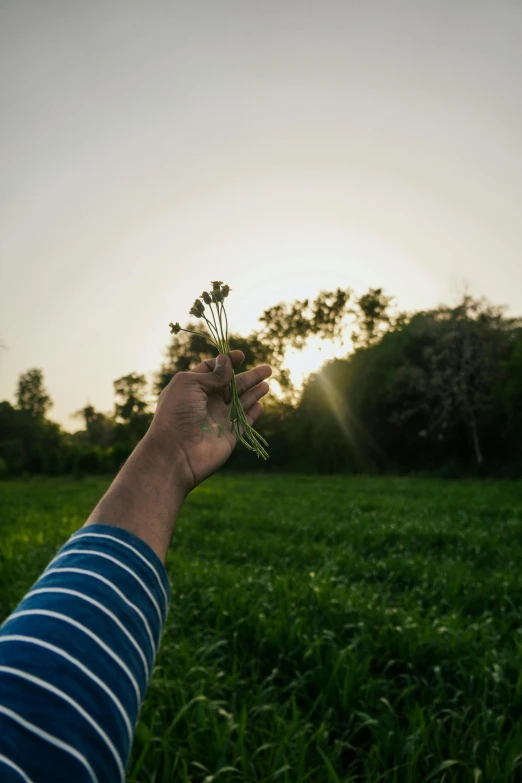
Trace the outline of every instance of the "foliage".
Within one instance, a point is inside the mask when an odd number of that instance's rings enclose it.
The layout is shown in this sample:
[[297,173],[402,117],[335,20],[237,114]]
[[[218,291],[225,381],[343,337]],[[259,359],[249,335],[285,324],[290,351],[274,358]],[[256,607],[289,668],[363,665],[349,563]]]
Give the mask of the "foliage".
[[[487,302],[480,300],[476,301],[466,295],[458,306],[453,308],[441,307],[425,316],[426,328],[432,331],[430,343],[424,350],[425,365],[423,373],[418,372],[410,376],[412,389],[417,382],[417,398],[422,400],[422,405],[429,413],[428,431],[437,431],[443,437],[450,427],[463,423],[468,430],[473,446],[476,462],[480,465],[484,461],[479,423],[480,415],[490,399],[501,370],[501,362],[509,355],[511,331],[515,322],[504,318],[501,308],[492,308]],[[414,411],[403,408],[404,415]],[[401,412],[397,410],[396,417],[400,420]]]
[[56,424],[47,420],[38,414],[34,415],[35,408],[19,409],[12,406],[7,402],[1,402],[0,407],[0,456],[5,462],[9,472],[42,472],[57,473],[61,472],[61,457],[62,435],[60,427]]
[[385,295],[381,289],[369,289],[367,293],[355,299],[351,290],[338,288],[334,291],[321,291],[314,301],[306,299],[280,303],[264,311],[260,319],[262,327],[256,337],[265,346],[266,360],[276,367],[278,372],[278,380],[284,391],[292,393],[292,384],[288,371],[284,366],[285,355],[289,348],[304,349],[310,337],[317,336],[325,340],[334,340],[343,341],[351,328],[350,340],[357,346],[367,346],[376,342],[393,322],[390,309],[393,298]]
[[108,416],[98,411],[90,404],[76,412],[75,416],[84,420],[85,431],[76,434],[84,437],[76,438],[82,442],[87,443],[93,446],[98,446],[102,448],[106,448],[110,446],[114,438],[114,421]]
[[147,403],[144,397],[146,393],[147,385],[146,375],[134,373],[121,377],[114,381],[114,388],[116,397],[115,412],[116,418],[128,423],[142,416],[147,409]]
[[116,425],[115,430],[115,437],[117,441],[134,445],[143,437],[149,427],[152,415],[148,410],[148,404],[145,398],[148,384],[144,374],[131,373],[114,381],[114,387],[116,399],[115,410]]
[[495,399],[498,400],[499,415],[497,417],[497,425],[501,442],[505,444],[511,454],[518,457],[522,461],[522,329],[518,329],[514,337],[510,352],[501,366],[501,371],[494,394]]
[[193,322],[188,322],[185,329],[176,334],[172,334],[165,352],[165,359],[156,375],[155,382],[155,390],[158,395],[165,388],[176,373],[189,370],[206,359],[211,358],[217,354],[207,341],[206,337],[195,333],[196,326]]
[[[230,781],[244,782],[373,783],[453,783],[520,780],[522,692],[520,672],[522,613],[522,484],[518,482],[455,482],[374,477],[219,476],[194,491],[180,515],[167,563],[172,589],[171,610],[154,674],[139,721],[129,772],[128,783]],[[35,481],[0,483],[3,528],[0,540],[0,610],[3,617],[14,607],[71,532],[80,526],[108,484],[105,479]]]
[[356,328],[352,333],[352,342],[359,347],[369,346],[377,342],[386,330],[393,322],[389,309],[394,299],[385,295],[382,289],[371,289],[356,300],[356,308],[354,312],[356,320]]
[[[208,342],[204,335],[193,333],[197,326],[190,321],[178,334],[173,334],[165,352],[165,359],[155,377],[154,388],[158,395],[167,386],[172,377],[178,372],[190,370],[198,364],[217,355],[217,351]],[[229,334],[229,341],[232,348],[240,350],[245,354],[245,360],[241,366],[240,371],[247,370],[254,366],[268,361],[268,354],[261,341],[257,336],[244,337],[236,334]],[[200,328],[201,333],[206,334],[205,330]]]
[[505,434],[518,424],[518,434],[522,435],[517,412],[519,322],[504,317],[502,310],[466,297],[456,308],[443,307],[401,319],[378,340],[358,349],[345,360],[333,362],[311,378],[305,388],[298,411],[303,443],[311,444],[315,468],[324,470],[427,469],[453,464],[458,472],[474,462],[480,467],[485,460],[491,467],[515,463]]
[[348,311],[348,303],[352,295],[351,289],[338,289],[333,292],[322,291],[313,302],[308,299],[299,300],[289,303],[283,302],[265,310],[260,319],[262,328],[257,337],[265,347],[268,359],[278,370],[278,380],[283,389],[291,390],[292,386],[289,373],[283,366],[286,351],[290,348],[302,349],[311,336],[318,336],[331,340],[342,337],[344,321]]
[[[522,323],[486,301],[465,295],[458,304],[410,314],[392,312],[392,300],[377,287],[356,298],[349,290],[320,293],[315,299],[281,303],[264,311],[259,331],[248,336],[229,335],[230,346],[244,351],[246,358],[241,370],[266,362],[273,364],[274,380],[282,386],[284,394],[265,403],[265,414],[257,425],[260,435],[270,443],[271,462],[266,470],[300,470],[326,473],[426,471],[448,476],[471,475],[522,475]],[[149,387],[146,376],[132,373],[115,380],[116,405],[112,417],[87,405],[76,414],[83,420],[83,429],[70,436],[45,417],[50,404],[41,370],[31,370],[20,377],[18,406],[0,402],[0,457],[3,461],[2,474],[115,472],[150,425]],[[307,381],[302,392],[292,388],[284,369],[284,354],[290,347],[301,349],[313,335],[326,339],[343,337],[354,346],[347,358],[329,363]],[[177,372],[187,370],[217,353],[204,336],[181,330],[170,339],[164,362],[154,378],[153,389],[158,395]],[[260,470],[250,456],[236,451],[227,468],[235,470]],[[194,321],[185,328],[195,332]]]
[[43,372],[39,369],[31,369],[20,375],[17,388],[17,406],[19,410],[26,412],[35,419],[43,419],[53,404],[45,388],[43,378]]

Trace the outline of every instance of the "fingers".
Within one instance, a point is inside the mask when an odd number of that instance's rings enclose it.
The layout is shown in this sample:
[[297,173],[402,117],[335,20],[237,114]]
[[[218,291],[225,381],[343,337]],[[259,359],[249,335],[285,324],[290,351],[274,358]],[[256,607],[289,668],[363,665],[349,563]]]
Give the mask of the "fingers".
[[[191,372],[200,373],[208,373],[213,371],[216,363],[216,359],[212,358],[204,361],[191,370]],[[239,350],[232,350],[230,353],[230,357],[234,368],[238,367],[244,360],[245,356],[243,352]]]
[[206,373],[196,373],[194,377],[198,379],[198,383],[209,393],[224,390],[230,382],[233,374],[232,364],[230,358],[224,354],[220,354],[215,360],[213,371]]
[[247,391],[240,398],[241,403],[244,410],[247,411],[269,391],[269,384],[263,381]]
[[246,418],[248,422],[251,426],[257,421],[262,414],[264,410],[264,405],[260,402],[256,402],[250,409],[246,414]]
[[259,366],[247,371],[236,376],[236,384],[238,393],[240,396],[250,389],[263,381],[272,374],[271,368],[267,365],[261,365]]

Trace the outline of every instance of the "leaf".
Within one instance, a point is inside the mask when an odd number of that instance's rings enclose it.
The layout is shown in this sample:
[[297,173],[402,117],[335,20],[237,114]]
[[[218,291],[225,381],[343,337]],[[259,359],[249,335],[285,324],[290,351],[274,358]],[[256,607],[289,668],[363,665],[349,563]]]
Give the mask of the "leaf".
[[423,779],[422,783],[427,783],[431,780],[439,773],[455,765],[461,763],[456,760],[445,760],[439,764]]
[[208,702],[208,698],[203,695],[198,695],[191,700],[180,709],[170,724],[167,733],[169,733],[177,724],[181,719],[190,709],[194,704],[201,702]]
[[317,749],[323,760],[327,769],[329,774],[329,778],[328,778],[331,783],[341,783],[341,780],[335,771],[332,764],[330,760],[318,746]]

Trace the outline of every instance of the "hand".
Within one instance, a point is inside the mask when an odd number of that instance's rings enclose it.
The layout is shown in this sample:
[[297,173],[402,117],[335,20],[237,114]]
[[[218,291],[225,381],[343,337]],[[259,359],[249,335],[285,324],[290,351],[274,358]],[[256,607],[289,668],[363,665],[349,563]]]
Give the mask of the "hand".
[[[160,395],[156,412],[149,430],[122,468],[110,488],[88,518],[86,525],[102,521],[126,529],[146,542],[164,562],[177,515],[186,496],[193,488],[220,467],[230,455],[236,442],[229,423],[223,433],[219,435],[228,413],[228,387],[232,374],[232,365],[237,366],[245,359],[241,351],[231,351],[231,358],[223,356],[202,363],[192,371],[178,373]],[[259,400],[268,392],[268,384],[263,380],[271,375],[271,369],[264,365],[236,376],[237,389],[249,422],[253,424],[262,413],[263,407]]]
[[[177,464],[181,474],[180,478],[188,492],[218,469],[229,457],[237,441],[229,422],[220,435],[228,413],[229,385],[234,367],[239,366],[244,359],[244,354],[237,350],[231,352],[231,357],[223,355],[203,362],[191,371],[176,374],[161,394],[151,427],[146,437],[163,451],[165,456]],[[236,376],[237,390],[249,423],[253,425],[263,412],[263,406],[260,400],[270,389],[265,381],[271,374],[271,367],[262,365]]]

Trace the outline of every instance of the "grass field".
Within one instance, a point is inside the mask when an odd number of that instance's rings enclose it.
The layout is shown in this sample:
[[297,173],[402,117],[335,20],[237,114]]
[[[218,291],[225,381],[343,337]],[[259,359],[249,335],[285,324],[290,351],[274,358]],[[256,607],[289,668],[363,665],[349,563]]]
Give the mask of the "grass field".
[[[351,781],[413,783],[444,781],[522,781],[522,483],[421,481],[417,479],[267,476],[219,476],[193,493],[180,518],[168,562],[173,594],[172,606],[157,665],[138,728],[128,780],[143,783],[203,782],[287,783]],[[15,605],[68,535],[79,526],[108,483],[103,480],[0,482],[0,609],[2,617]]]

